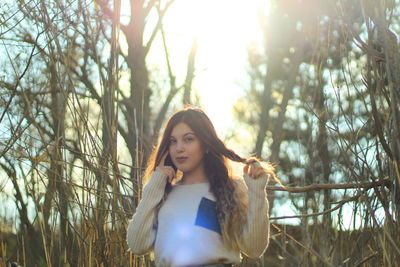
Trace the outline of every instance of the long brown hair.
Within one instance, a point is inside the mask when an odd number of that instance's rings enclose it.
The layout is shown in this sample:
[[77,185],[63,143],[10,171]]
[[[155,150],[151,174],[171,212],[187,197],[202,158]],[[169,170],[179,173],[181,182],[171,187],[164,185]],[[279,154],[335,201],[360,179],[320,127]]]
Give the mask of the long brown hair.
[[[226,146],[223,141],[219,138],[211,121],[201,108],[191,106],[187,106],[173,114],[167,123],[160,143],[153,151],[148,162],[144,180],[146,181],[150,178],[151,174],[160,163],[163,155],[169,148],[169,142],[171,133],[173,129],[177,124],[182,122],[186,124],[191,128],[201,141],[208,152],[204,154],[204,169],[210,184],[210,190],[216,198],[217,217],[221,227],[223,240],[225,244],[233,248],[238,248],[238,243],[242,233],[246,220],[246,214],[248,207],[248,200],[246,192],[242,190],[243,186],[238,186],[239,181],[230,176],[227,159],[237,162],[244,163],[247,159],[240,156]],[[168,182],[167,184],[163,200],[159,205],[158,209],[161,207],[172,187]],[[272,166],[266,169],[274,176]]]

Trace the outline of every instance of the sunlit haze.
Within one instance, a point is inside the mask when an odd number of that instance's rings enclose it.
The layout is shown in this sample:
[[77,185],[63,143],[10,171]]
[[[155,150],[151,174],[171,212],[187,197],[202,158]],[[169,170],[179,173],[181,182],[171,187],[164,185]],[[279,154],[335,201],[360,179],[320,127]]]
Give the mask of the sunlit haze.
[[[166,17],[166,29],[172,37],[176,37],[175,41],[171,41],[177,52],[182,51],[183,57],[187,57],[192,38],[199,38],[199,47],[196,59],[196,77],[193,85],[201,97],[201,102],[213,121],[219,133],[224,135],[224,129],[230,126],[232,106],[237,98],[242,92],[247,83],[246,70],[246,47],[250,42],[261,41],[262,37],[257,19],[257,3],[261,6],[260,1],[253,0],[249,1],[236,1],[222,0],[218,1],[208,0],[182,0],[176,2]],[[188,41],[189,45],[185,50],[180,43],[185,37]],[[182,67],[186,69],[186,59],[185,61]],[[262,5],[267,6],[267,2],[263,1]]]
[[[217,1],[209,0],[179,0],[174,2],[166,14],[163,22],[172,69],[177,78],[178,85],[182,83],[185,78],[189,52],[194,38],[198,39],[199,45],[196,57],[196,66],[195,77],[192,88],[199,94],[202,106],[210,116],[218,132],[222,136],[227,135],[226,131],[232,124],[232,107],[238,97],[243,94],[242,90],[246,87],[248,78],[246,72],[247,54],[246,50],[249,43],[263,41],[258,21],[258,15],[260,11],[264,13],[268,10],[269,2],[256,0],[238,1],[221,0]],[[165,56],[159,33],[158,40],[154,44],[148,58],[148,64],[150,68],[166,69]],[[129,10],[129,4],[122,10]]]

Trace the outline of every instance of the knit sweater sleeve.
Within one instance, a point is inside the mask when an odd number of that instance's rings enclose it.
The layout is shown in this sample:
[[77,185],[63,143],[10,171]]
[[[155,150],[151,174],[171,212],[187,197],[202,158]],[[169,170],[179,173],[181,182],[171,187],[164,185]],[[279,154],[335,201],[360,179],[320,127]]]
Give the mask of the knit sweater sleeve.
[[241,252],[250,258],[258,258],[264,253],[269,243],[270,228],[269,221],[269,204],[265,188],[267,184],[269,176],[266,174],[256,179],[251,178],[246,174],[244,174],[244,180],[248,188],[247,192],[249,200],[249,206],[247,216],[247,223],[244,227],[242,237],[239,245]]
[[165,174],[159,171],[154,171],[148,184],[144,188],[142,198],[137,207],[136,211],[128,225],[127,234],[127,242],[129,247],[134,254],[139,255],[145,254],[150,251],[153,247],[156,236],[156,231],[155,227],[157,218],[155,207],[160,203],[164,194],[165,187],[167,180]]

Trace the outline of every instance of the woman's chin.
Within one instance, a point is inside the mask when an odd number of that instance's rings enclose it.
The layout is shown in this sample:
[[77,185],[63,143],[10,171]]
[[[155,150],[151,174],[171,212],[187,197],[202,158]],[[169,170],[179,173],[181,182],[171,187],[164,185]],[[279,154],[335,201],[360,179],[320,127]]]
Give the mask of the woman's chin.
[[191,169],[184,166],[177,166],[177,169],[184,174],[190,172],[191,170]]

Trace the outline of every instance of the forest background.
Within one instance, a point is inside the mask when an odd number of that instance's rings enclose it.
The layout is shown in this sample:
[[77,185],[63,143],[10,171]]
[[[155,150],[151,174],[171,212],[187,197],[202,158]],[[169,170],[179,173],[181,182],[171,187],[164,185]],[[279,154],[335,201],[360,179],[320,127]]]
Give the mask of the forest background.
[[137,257],[128,252],[125,237],[127,224],[141,196],[141,173],[167,117],[187,103],[203,106],[213,120],[219,133],[230,146],[244,156],[253,155],[276,164],[281,184],[273,182],[267,188],[271,206],[271,243],[264,256],[258,260],[243,259],[242,266],[400,266],[400,133],[400,53],[398,39],[400,32],[399,1],[367,0],[266,0],[262,1],[130,0],[69,0],[61,1],[39,0],[5,0],[0,5],[0,257],[27,266],[154,266],[150,255]]

